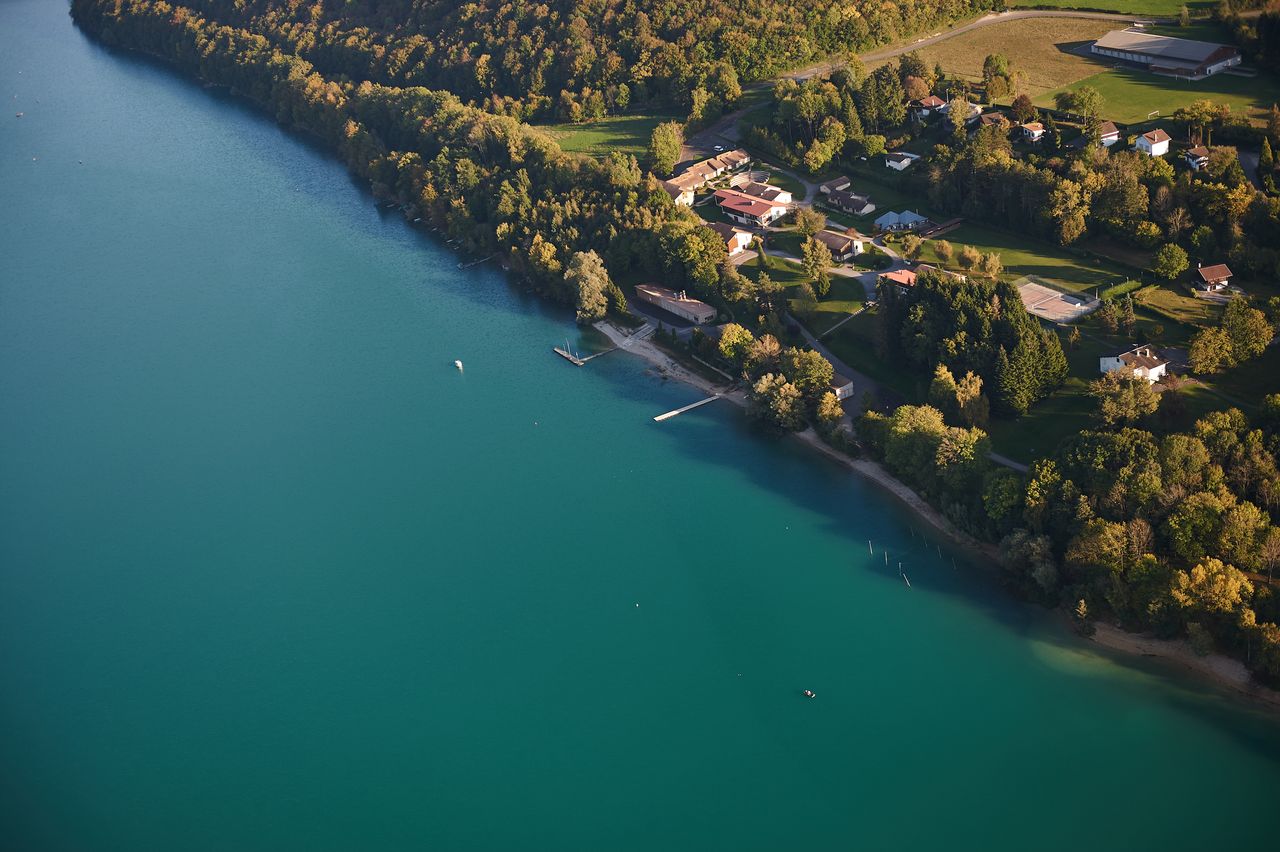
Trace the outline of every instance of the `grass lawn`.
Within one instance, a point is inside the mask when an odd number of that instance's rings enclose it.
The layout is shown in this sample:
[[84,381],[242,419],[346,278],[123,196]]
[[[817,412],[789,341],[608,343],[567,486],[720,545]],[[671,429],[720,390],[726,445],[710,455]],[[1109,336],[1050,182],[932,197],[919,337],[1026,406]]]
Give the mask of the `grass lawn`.
[[1266,117],[1262,114],[1274,103],[1280,102],[1280,79],[1261,72],[1255,79],[1219,74],[1197,82],[1177,80],[1132,69],[1111,69],[1074,82],[1060,89],[1041,95],[1033,100],[1039,106],[1053,106],[1055,91],[1073,90],[1085,85],[1095,87],[1104,98],[1103,112],[1106,118],[1124,123],[1146,122],[1148,114],[1158,110],[1161,117],[1169,117],[1176,109],[1206,98],[1218,104],[1230,104],[1233,113],[1247,115],[1259,123]]
[[[1069,291],[1080,291],[1121,282],[1131,277],[1126,270],[1111,262],[1100,258],[1081,257],[1049,243],[1001,231],[985,226],[967,222],[941,238],[952,244],[954,254],[958,255],[961,246],[969,245],[983,252],[996,251],[1001,257],[1007,278],[1016,279],[1026,275],[1034,275],[1048,280]],[[921,258],[929,262],[938,262],[930,241],[926,242]],[[954,258],[950,268],[959,269]]]
[[871,309],[862,313],[847,322],[829,336],[823,339],[823,343],[838,357],[853,369],[869,377],[887,389],[895,393],[907,403],[918,403],[926,399],[929,379],[901,368],[895,368],[892,362],[882,358],[876,353],[874,344],[876,323],[875,310]]
[[1111,21],[1063,18],[1059,19],[1034,18],[1002,22],[970,31],[922,49],[919,53],[930,68],[939,63],[949,75],[957,75],[970,80],[980,80],[985,57],[996,52],[1007,56],[1013,67],[1025,75],[1027,93],[1033,96],[1097,73],[1101,66],[1095,61],[1072,51],[1076,46],[1095,39],[1120,25]]
[[675,116],[655,115],[624,115],[608,117],[586,124],[541,125],[536,127],[555,139],[563,150],[588,154],[597,157],[602,157],[615,150],[640,156],[646,151],[652,131],[656,125],[665,121],[683,120]]
[[[1183,4],[1182,0],[1009,0],[1008,4],[1011,8],[1028,6],[1040,8],[1054,8],[1096,10],[1130,14],[1176,18]],[[1214,4],[1208,0],[1194,0],[1185,3],[1193,14],[1204,14],[1211,10]]]
[[1206,300],[1193,297],[1177,290],[1164,287],[1152,287],[1134,293],[1134,301],[1154,313],[1184,324],[1205,326],[1218,324],[1222,311],[1222,306]]
[[[857,280],[833,275],[829,293],[814,305],[805,303],[795,297],[797,289],[807,278],[801,265],[783,258],[769,257],[768,275],[774,282],[782,284],[786,289],[790,310],[802,320],[807,328],[815,335],[821,335],[838,322],[861,307],[865,299],[865,291]],[[758,279],[759,258],[752,258],[741,265],[738,270],[752,279]]]
[[769,177],[766,182],[781,189],[791,192],[795,201],[801,201],[805,199],[806,193],[804,185],[791,175],[766,165],[761,168],[769,170]]
[[1265,395],[1273,393],[1280,393],[1280,346],[1269,346],[1262,356],[1213,378],[1213,386],[1226,396],[1245,407],[1256,407]]

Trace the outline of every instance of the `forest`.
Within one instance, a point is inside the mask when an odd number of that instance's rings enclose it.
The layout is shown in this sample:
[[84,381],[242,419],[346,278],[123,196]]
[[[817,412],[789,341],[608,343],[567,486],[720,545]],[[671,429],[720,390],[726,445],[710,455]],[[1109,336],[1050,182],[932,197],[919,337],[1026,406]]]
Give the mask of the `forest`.
[[423,86],[451,91],[466,103],[525,120],[585,120],[641,108],[689,113],[698,101],[705,112],[709,99],[726,103],[737,97],[743,83],[770,78],[782,71],[829,56],[861,51],[996,7],[995,0],[907,0],[898,3],[759,0],[681,0],[601,0],[522,3],[503,0],[457,3],[440,0],[349,0],[343,3],[297,0],[188,0],[187,6],[204,17],[262,36],[282,51],[304,58],[328,78],[401,87]]

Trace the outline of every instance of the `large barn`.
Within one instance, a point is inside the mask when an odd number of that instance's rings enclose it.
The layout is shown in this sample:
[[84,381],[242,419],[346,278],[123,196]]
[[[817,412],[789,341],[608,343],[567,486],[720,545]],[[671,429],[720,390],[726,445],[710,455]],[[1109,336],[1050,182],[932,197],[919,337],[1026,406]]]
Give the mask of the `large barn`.
[[1111,31],[1097,39],[1091,47],[1093,54],[1126,61],[1145,66],[1154,73],[1194,79],[1201,79],[1241,63],[1240,52],[1234,47],[1227,45],[1156,35],[1137,28]]

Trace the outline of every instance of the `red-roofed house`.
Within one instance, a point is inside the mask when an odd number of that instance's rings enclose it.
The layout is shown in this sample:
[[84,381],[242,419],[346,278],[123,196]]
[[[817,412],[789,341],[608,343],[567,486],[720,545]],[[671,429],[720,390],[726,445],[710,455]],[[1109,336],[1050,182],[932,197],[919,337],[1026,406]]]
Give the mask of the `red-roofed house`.
[[1134,150],[1154,157],[1162,156],[1168,152],[1171,138],[1167,132],[1159,127],[1138,136],[1135,141]]
[[760,227],[765,226],[786,214],[788,207],[784,204],[766,201],[732,190],[722,189],[715,192],[715,199],[727,216],[740,223]]
[[1219,291],[1228,288],[1233,274],[1227,265],[1222,264],[1207,266],[1201,266],[1196,271],[1195,286],[1199,289],[1209,292]]

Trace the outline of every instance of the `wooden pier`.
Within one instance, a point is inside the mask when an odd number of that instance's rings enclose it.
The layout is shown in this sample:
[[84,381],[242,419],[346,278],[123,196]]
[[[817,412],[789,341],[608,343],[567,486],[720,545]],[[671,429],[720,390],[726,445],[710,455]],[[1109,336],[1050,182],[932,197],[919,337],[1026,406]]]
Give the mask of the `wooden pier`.
[[657,422],[661,422],[714,401],[721,398],[721,394],[716,394],[712,396],[671,411],[659,415],[652,418]]
[[585,361],[570,352],[566,349],[557,346],[553,347],[553,351],[577,366],[583,366]]

